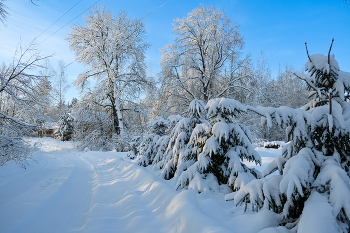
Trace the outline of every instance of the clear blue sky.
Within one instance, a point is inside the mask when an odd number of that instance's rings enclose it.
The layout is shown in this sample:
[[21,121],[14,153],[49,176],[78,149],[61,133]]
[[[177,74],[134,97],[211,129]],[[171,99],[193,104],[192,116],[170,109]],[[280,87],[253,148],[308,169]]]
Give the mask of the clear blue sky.
[[[211,5],[224,11],[232,20],[240,25],[240,32],[244,39],[245,45],[243,53],[252,55],[253,60],[257,59],[263,51],[273,75],[277,74],[279,68],[287,64],[301,70],[307,59],[304,43],[307,40],[310,54],[319,53],[327,54],[333,37],[335,40],[332,51],[335,55],[342,70],[350,72],[350,6],[345,6],[342,0],[299,0],[295,1],[271,0],[260,1],[256,0],[217,0],[213,1],[181,0],[173,0],[144,19],[147,32],[147,42],[153,44],[147,53],[147,65],[152,67],[152,74],[159,72],[160,48],[169,43],[173,42],[172,26],[173,18],[184,17],[201,3],[205,5]],[[8,62],[13,55],[16,47],[19,42],[27,44],[41,33],[75,4],[79,0],[67,0],[53,1],[45,0],[39,1],[37,6],[31,4],[29,0],[7,0],[8,11],[10,15],[7,20],[6,26],[0,24],[0,62]],[[78,16],[85,10],[98,0],[83,0],[41,36],[37,40],[38,44],[74,18],[78,17],[54,35],[39,45],[38,49],[44,54],[55,54],[51,62],[56,67],[58,59],[63,59],[67,65],[75,59],[74,55],[69,49],[69,43],[65,40],[72,24],[83,24],[83,15]],[[154,0],[150,1],[134,0],[100,0],[97,5],[105,4],[114,14],[123,8],[132,17],[141,18],[169,0]],[[68,77],[71,84],[78,74],[88,68],[75,63],[68,67]],[[73,96],[79,97],[73,86],[65,96],[69,102]]]

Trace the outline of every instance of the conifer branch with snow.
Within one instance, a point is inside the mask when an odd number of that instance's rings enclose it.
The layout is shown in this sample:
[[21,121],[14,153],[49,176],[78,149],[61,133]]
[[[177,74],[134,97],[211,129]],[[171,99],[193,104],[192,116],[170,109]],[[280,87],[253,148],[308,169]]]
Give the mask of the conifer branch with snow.
[[[307,74],[296,74],[309,85],[310,97],[310,102],[299,109],[294,109],[285,107],[273,108],[263,108],[255,109],[249,106],[249,110],[257,110],[261,115],[266,117],[265,123],[271,126],[272,117],[280,125],[286,126],[286,132],[289,142],[284,147],[281,155],[265,168],[263,174],[266,178],[252,181],[238,191],[234,198],[235,205],[250,201],[253,211],[264,208],[281,214],[282,219],[280,223],[285,228],[291,229],[295,232],[305,232],[308,227],[309,221],[326,227],[329,232],[348,232],[350,228],[350,173],[349,169],[350,163],[349,155],[350,141],[350,117],[349,112],[350,106],[345,97],[345,91],[348,87],[349,79],[349,73],[340,70],[334,55],[329,52],[328,57],[321,54],[310,55],[305,67]],[[272,172],[278,170],[280,174],[268,177]],[[329,220],[326,224],[322,219],[326,216]],[[322,206],[324,212],[320,212],[318,206]],[[315,212],[322,217],[316,218]]]

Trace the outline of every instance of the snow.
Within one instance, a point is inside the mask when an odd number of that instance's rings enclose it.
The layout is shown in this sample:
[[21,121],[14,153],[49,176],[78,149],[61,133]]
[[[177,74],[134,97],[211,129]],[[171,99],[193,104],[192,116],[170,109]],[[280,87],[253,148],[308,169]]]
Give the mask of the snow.
[[309,70],[311,71],[313,67],[314,67],[319,70],[322,70],[324,74],[325,73],[329,74],[330,70],[330,66],[334,67],[335,69],[339,70],[338,62],[335,60],[335,56],[334,54],[330,55],[330,64],[328,64],[328,57],[323,55],[324,54],[315,54],[310,56],[311,62],[309,60],[305,65],[305,70]]
[[302,186],[306,188],[309,177],[311,177],[314,170],[313,165],[311,158],[312,151],[308,148],[303,148],[298,154],[294,156],[286,162],[285,167],[283,171],[283,179],[281,180],[280,187],[281,192],[286,192],[289,199],[296,188],[300,195],[304,197]]
[[298,229],[298,233],[303,233],[316,232],[320,233],[339,232],[336,226],[337,226],[336,220],[332,212],[332,208],[328,202],[327,197],[320,194],[320,193],[313,191],[308,199],[305,203],[305,207],[304,207],[302,216],[299,223]]
[[334,216],[338,215],[341,209],[343,209],[348,217],[350,216],[350,199],[349,201],[350,193],[350,179],[347,175],[345,171],[339,167],[337,163],[333,158],[328,158],[323,164],[323,168],[321,171],[314,184],[314,186],[325,186],[329,183],[332,191],[330,194],[329,199],[330,204],[334,207],[333,212]]
[[[175,189],[175,179],[165,180],[151,167],[139,167],[137,162],[126,158],[127,153],[92,151],[85,152],[74,148],[71,142],[63,142],[50,138],[30,139],[31,144],[38,143],[41,149],[26,164],[26,169],[20,164],[10,162],[0,168],[0,220],[1,232],[117,232],[232,232],[255,233],[267,227],[275,227],[280,217],[267,209],[256,213],[248,212],[244,213],[242,207],[234,207],[233,202],[225,201],[224,197],[229,191],[227,184],[219,186],[214,181],[215,177],[207,177],[205,183],[200,183],[200,177],[191,180],[192,185],[204,185],[200,194],[195,190],[191,189],[179,191]],[[258,148],[261,153],[264,167],[265,155],[269,158],[276,157],[279,150]],[[253,221],[255,224],[246,224]]]

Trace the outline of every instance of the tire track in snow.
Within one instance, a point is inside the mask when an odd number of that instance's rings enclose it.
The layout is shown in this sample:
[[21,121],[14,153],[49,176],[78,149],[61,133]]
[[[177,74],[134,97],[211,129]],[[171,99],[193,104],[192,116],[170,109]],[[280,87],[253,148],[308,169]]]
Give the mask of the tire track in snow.
[[[99,152],[89,152],[83,155],[88,160],[94,165],[97,174],[98,180],[96,201],[93,207],[91,215],[85,228],[85,232],[171,232],[233,232],[224,226],[219,222],[207,216],[198,205],[197,199],[195,191],[185,191],[180,193],[175,190],[173,181],[166,181],[156,175],[154,171],[139,166],[117,157],[115,153],[107,152],[103,153]],[[99,157],[98,162],[96,162],[96,157]]]
[[[0,206],[0,232],[121,232],[125,233],[132,232],[164,232],[169,233],[182,232],[239,232],[254,233],[256,228],[246,231],[236,228],[236,225],[247,220],[246,215],[235,219],[233,214],[228,213],[233,204],[228,202],[214,200],[210,197],[210,193],[204,195],[192,190],[186,190],[179,192],[174,189],[174,180],[167,181],[161,178],[149,167],[145,168],[137,165],[133,162],[121,159],[126,155],[114,152],[80,152],[72,148],[59,149],[60,144],[66,147],[72,144],[53,141],[47,143],[43,155],[48,160],[40,160],[47,165],[38,168],[27,176],[14,180],[13,184],[6,184],[0,188],[0,198],[5,188],[12,190],[13,198],[8,197],[5,204]],[[17,186],[27,182],[27,186],[21,189]],[[50,143],[54,144],[54,148],[50,150]],[[36,179],[35,183],[26,179]]]
[[[65,232],[69,230],[79,229],[83,225],[84,219],[84,214],[90,209],[87,205],[91,196],[91,189],[92,185],[90,181],[90,176],[91,170],[85,162],[78,158],[77,154],[64,154],[60,156],[55,160],[52,158],[47,158],[51,163],[58,164],[56,169],[51,168],[51,172],[48,177],[46,172],[41,174],[46,176],[25,192],[4,205],[1,209],[9,211],[1,221],[4,232],[37,232]],[[68,151],[63,150],[57,153],[64,153]]]

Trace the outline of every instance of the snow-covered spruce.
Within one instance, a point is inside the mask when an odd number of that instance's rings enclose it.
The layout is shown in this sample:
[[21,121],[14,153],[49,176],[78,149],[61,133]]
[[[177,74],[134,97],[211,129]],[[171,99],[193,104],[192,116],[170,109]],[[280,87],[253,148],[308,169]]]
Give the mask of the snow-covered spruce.
[[168,144],[162,159],[159,159],[159,162],[154,165],[162,169],[161,175],[166,179],[171,179],[176,173],[180,174],[188,166],[183,166],[184,164],[180,165],[183,161],[184,153],[186,150],[192,133],[196,125],[206,122],[205,117],[206,113],[205,109],[205,105],[202,100],[196,99],[192,100],[186,113],[186,117],[182,118],[175,126],[169,135]]
[[251,136],[248,128],[243,125],[234,123],[234,117],[241,112],[246,110],[245,106],[241,104],[236,100],[224,98],[217,98],[209,101],[206,106],[210,123],[199,124],[192,133],[190,142],[185,153],[184,161],[193,161],[192,165],[188,167],[186,171],[182,172],[177,181],[177,187],[182,188],[188,186],[199,190],[200,191],[211,186],[203,186],[203,178],[214,176],[219,184],[228,184],[233,190],[237,190],[252,180],[261,177],[260,172],[254,169],[249,168],[241,162],[245,160],[254,161],[258,164],[261,164],[261,159],[258,153],[256,152],[251,144]]
[[168,145],[170,140],[170,136],[169,135],[172,131],[179,121],[180,121],[185,117],[183,117],[179,115],[172,115],[167,118],[168,123],[168,127],[165,132],[166,135],[164,135],[158,139],[158,140],[155,144],[154,149],[154,153],[155,153],[152,164],[156,167],[155,168],[159,170],[163,168],[166,162],[164,161],[167,161],[166,158],[167,155],[171,156],[172,154],[169,152],[168,154],[167,151]]
[[145,135],[144,139],[142,141],[139,146],[138,151],[139,151],[137,156],[138,164],[143,166],[147,166],[151,164],[152,164],[154,156],[156,155],[156,149],[155,147],[158,140],[165,134],[166,130],[168,127],[168,122],[162,117],[158,117],[157,120],[148,122],[148,125],[150,133]]
[[[137,149],[137,156],[138,164],[143,166],[147,166],[151,164],[155,164],[158,169],[164,168],[164,163],[165,153],[168,146],[169,140],[169,134],[176,125],[183,117],[179,115],[173,115],[168,117],[167,122],[161,117],[154,121],[149,123],[149,133],[144,136]],[[161,127],[157,130],[158,126],[165,125],[165,122],[167,127]],[[162,136],[155,134],[155,131],[162,134]],[[157,123],[158,119],[160,121]]]
[[127,154],[127,157],[131,159],[135,159],[135,158],[139,151],[138,152],[138,147],[139,147],[142,141],[142,140],[141,136],[134,136],[131,141],[129,147],[130,145],[130,150]]
[[58,123],[59,126],[55,133],[56,133],[59,140],[64,141],[70,141],[74,132],[74,118],[69,114],[71,113],[65,113],[61,115],[59,120]]
[[[311,55],[305,66],[305,70],[310,72],[306,74],[295,74],[307,83],[310,91],[310,102],[299,109],[293,109],[285,107],[255,109],[255,111],[267,117],[266,124],[270,122],[272,117],[281,125],[285,125],[289,143],[284,146],[282,154],[275,159],[262,173],[265,177],[278,169],[279,174],[271,177],[252,181],[237,192],[234,198],[235,205],[250,202],[252,209],[256,211],[263,208],[268,209],[281,214],[281,223],[283,232],[293,228],[293,232],[329,232],[350,232],[350,176],[349,169],[350,139],[350,112],[349,97],[344,95],[350,87],[350,74],[339,70],[338,64],[333,55],[328,54],[328,57],[321,54]],[[310,229],[311,225],[320,227]]]

